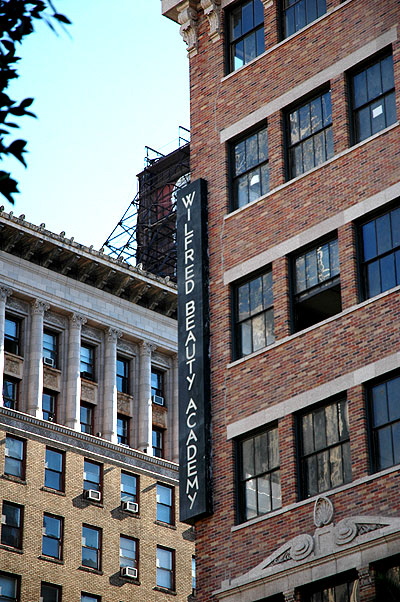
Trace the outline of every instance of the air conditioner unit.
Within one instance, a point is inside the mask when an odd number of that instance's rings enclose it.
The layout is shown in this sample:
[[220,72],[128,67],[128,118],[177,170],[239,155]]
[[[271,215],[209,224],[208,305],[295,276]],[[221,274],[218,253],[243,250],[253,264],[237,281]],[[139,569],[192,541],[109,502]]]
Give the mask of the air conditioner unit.
[[43,357],[43,363],[47,366],[54,367],[55,365],[55,360],[53,358],[49,357]]
[[121,577],[129,578],[133,579],[137,579],[137,574],[138,576],[137,570],[136,568],[130,567],[121,567],[120,572]]
[[159,395],[153,395],[152,398],[152,402],[158,405],[164,406],[164,397],[163,397]]
[[90,489],[88,490],[84,490],[83,494],[86,499],[93,501],[100,502],[101,500],[101,492],[96,490]]
[[137,514],[139,510],[138,504],[134,502],[130,501],[122,501],[121,504],[122,509],[129,512]]

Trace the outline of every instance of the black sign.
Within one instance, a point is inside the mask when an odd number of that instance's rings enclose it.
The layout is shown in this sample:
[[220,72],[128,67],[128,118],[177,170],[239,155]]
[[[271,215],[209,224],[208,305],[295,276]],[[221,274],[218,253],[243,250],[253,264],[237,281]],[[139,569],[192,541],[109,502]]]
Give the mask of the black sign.
[[212,513],[211,492],[211,457],[209,347],[208,273],[207,224],[207,186],[204,180],[198,179],[177,192],[177,266],[178,288],[178,347],[179,369],[179,433],[180,455],[180,520],[189,523]]

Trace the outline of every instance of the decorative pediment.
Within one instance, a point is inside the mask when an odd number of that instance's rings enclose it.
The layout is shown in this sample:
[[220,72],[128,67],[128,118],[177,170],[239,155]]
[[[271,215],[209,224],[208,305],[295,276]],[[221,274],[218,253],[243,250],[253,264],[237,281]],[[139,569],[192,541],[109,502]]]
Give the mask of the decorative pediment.
[[[330,564],[340,556],[345,570],[362,566],[364,550],[368,550],[367,556],[372,562],[371,547],[376,543],[380,551],[383,545],[387,546],[387,556],[391,553],[390,541],[395,541],[394,547],[399,546],[400,536],[400,518],[395,517],[355,515],[344,518],[337,523],[333,523],[334,509],[331,500],[326,497],[319,497],[314,504],[313,515],[316,528],[313,534],[300,534],[286,542],[255,567],[243,575],[222,583],[222,588],[218,592],[220,599],[229,600],[234,591],[244,591],[262,584],[262,588],[278,580],[281,586],[288,578],[288,574],[296,575],[297,586],[302,585],[302,565],[304,565],[304,584],[310,578],[310,572],[324,565]],[[254,598],[246,597],[246,602],[250,601]]]

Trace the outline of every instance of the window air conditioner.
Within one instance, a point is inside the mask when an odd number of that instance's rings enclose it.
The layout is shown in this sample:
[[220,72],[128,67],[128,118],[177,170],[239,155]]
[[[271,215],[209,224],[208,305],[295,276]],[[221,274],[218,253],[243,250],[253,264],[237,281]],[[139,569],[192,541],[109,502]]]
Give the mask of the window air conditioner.
[[121,577],[124,577],[133,579],[137,579],[137,569],[132,567],[121,567],[120,572]]
[[55,366],[55,362],[53,358],[47,357],[43,357],[43,363],[47,366],[53,367]]
[[158,405],[163,406],[164,404],[164,397],[163,397],[159,395],[153,395],[152,398],[152,402]]
[[84,490],[84,492],[83,493],[85,498],[92,501],[100,502],[101,500],[101,492],[96,490],[90,489],[88,490]]
[[129,512],[137,514],[139,510],[138,504],[134,502],[130,501],[122,501],[121,504],[122,509]]

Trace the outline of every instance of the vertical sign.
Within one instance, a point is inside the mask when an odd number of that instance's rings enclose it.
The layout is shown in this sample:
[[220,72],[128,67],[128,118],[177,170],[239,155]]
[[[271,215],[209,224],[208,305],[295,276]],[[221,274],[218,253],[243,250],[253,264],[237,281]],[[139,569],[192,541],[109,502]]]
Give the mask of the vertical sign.
[[211,448],[210,423],[209,326],[208,289],[207,207],[207,188],[205,180],[198,179],[177,192],[177,268],[178,290],[178,348],[179,370],[179,436],[180,458],[180,520],[189,523],[212,513],[211,494]]

